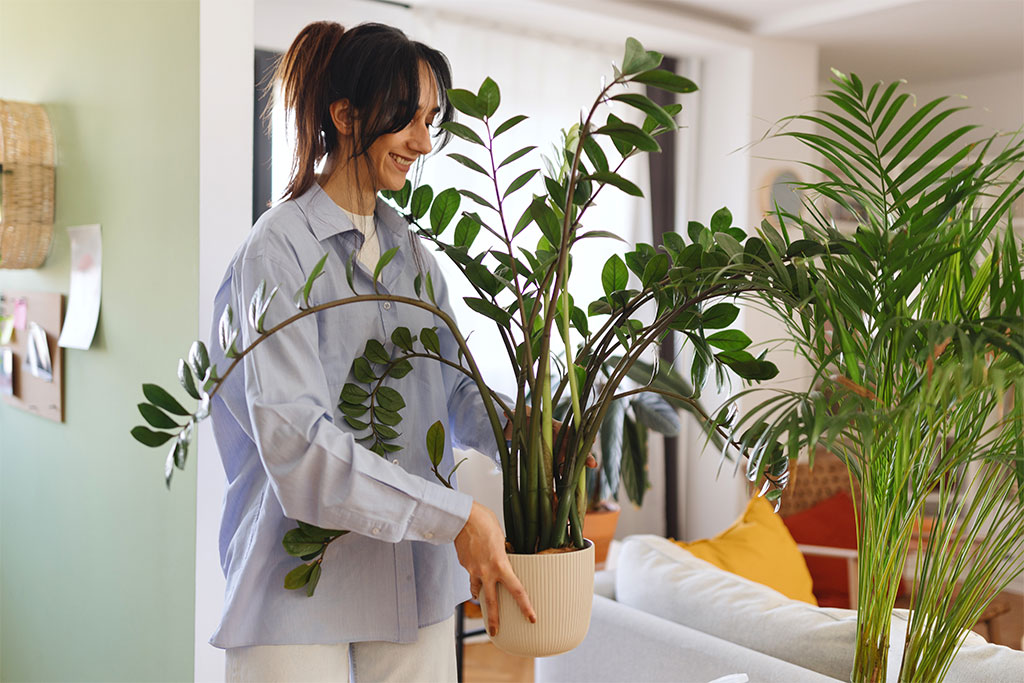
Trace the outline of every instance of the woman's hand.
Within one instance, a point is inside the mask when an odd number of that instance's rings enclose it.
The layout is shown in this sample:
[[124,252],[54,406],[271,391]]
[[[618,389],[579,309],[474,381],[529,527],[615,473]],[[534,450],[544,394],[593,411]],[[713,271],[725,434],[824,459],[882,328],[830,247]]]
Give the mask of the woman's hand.
[[468,520],[454,542],[460,564],[469,572],[471,592],[475,599],[481,598],[487,609],[487,628],[492,637],[497,634],[499,625],[497,593],[497,584],[501,583],[517,602],[523,615],[532,623],[536,623],[536,615],[524,588],[514,573],[505,550],[505,538],[497,519],[492,510],[474,501]]
[[[562,444],[556,461],[560,464],[564,461],[569,440],[567,438]],[[512,436],[512,428],[511,417],[509,417],[504,427],[504,436],[506,440],[511,440]],[[586,467],[591,468],[597,468],[598,464],[593,454],[588,454],[585,463]],[[562,425],[561,421],[552,420],[553,436],[556,440]],[[525,406],[525,414],[528,419],[531,412],[530,406]]]

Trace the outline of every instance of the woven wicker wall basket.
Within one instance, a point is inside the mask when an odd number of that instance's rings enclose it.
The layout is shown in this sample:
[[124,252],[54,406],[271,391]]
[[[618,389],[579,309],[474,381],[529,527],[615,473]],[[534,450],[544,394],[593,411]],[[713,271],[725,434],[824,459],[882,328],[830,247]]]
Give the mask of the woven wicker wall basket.
[[35,268],[42,265],[49,251],[53,235],[55,164],[54,140],[49,120],[42,106],[34,104],[0,100],[0,269]]

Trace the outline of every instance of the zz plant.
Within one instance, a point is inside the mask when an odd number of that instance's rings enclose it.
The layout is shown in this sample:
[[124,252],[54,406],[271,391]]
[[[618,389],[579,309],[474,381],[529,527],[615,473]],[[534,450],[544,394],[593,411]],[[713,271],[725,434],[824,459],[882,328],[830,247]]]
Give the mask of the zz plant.
[[[659,68],[662,57],[629,38],[621,65],[579,122],[568,132],[548,175],[535,168],[513,173],[511,165],[529,160],[534,147],[500,151],[500,136],[527,118],[520,114],[499,120],[500,88],[487,78],[476,92],[455,88],[446,95],[471,124],[447,123],[445,129],[468,144],[468,153],[449,156],[487,179],[494,192],[488,197],[463,189],[434,190],[425,185],[384,194],[408,219],[415,232],[447,255],[476,291],[465,303],[495,323],[517,387],[515,396],[507,401],[490,390],[455,322],[438,307],[430,275],[415,281],[416,298],[367,291],[336,301],[313,303],[316,281],[325,268],[343,266],[321,260],[295,298],[296,314],[271,326],[264,319],[269,301],[277,292],[262,285],[254,293],[246,321],[259,335],[247,348],[235,348],[239,332],[230,308],[221,317],[219,343],[231,366],[217,369],[200,341],[179,364],[179,381],[199,407],[190,412],[157,385],[146,384],[140,410],[149,425],[134,428],[133,436],[150,447],[173,441],[164,471],[169,485],[174,467],[183,468],[195,423],[207,416],[209,401],[244,356],[274,332],[302,317],[355,302],[385,300],[430,311],[450,330],[459,347],[458,359],[441,356],[436,328],[395,330],[389,341],[371,339],[351,367],[351,377],[338,398],[338,410],[363,445],[384,457],[393,450],[405,400],[387,382],[412,370],[409,358],[426,358],[449,365],[473,378],[482,396],[499,449],[507,541],[517,554],[583,546],[582,517],[586,503],[584,464],[610,410],[622,400],[643,391],[665,395],[680,403],[697,407],[696,396],[664,382],[657,366],[641,372],[643,359],[673,330],[692,348],[691,381],[699,389],[713,368],[720,382],[729,370],[746,380],[766,380],[778,373],[774,365],[749,351],[750,338],[731,326],[740,312],[737,299],[766,290],[794,305],[808,295],[809,279],[795,275],[797,269],[785,243],[747,236],[724,208],[713,215],[709,227],[692,221],[685,236],[669,232],[662,245],[638,244],[623,255],[612,255],[598,272],[582,274],[600,278],[604,294],[590,303],[577,303],[571,295],[572,247],[584,239],[614,237],[610,233],[584,228],[584,218],[601,193],[617,190],[641,197],[641,190],[619,172],[627,160],[660,149],[656,137],[675,128],[680,105],[660,106],[625,86],[646,85],[680,94],[696,90],[692,81]],[[301,522],[283,538],[286,550],[303,561],[288,577],[286,586],[314,591],[326,546],[345,531],[320,529]],[[768,448],[751,433],[732,443],[747,450],[757,441],[767,454],[757,457],[752,476],[766,475],[773,486],[785,481],[787,459],[780,443]],[[543,178],[544,193],[533,196],[520,216],[508,216],[508,199],[536,176]],[[445,426],[436,422],[424,436],[437,479],[449,486],[451,474],[438,472]],[[637,109],[645,116],[641,126],[600,111],[611,101]],[[564,399],[570,406],[564,427],[556,430],[554,406]],[[395,254],[389,249],[374,269],[375,281]],[[620,383],[631,374],[641,382],[638,388],[620,390]],[[493,238],[486,247],[476,240],[483,230]],[[512,417],[507,442],[504,430],[507,415]],[[353,263],[344,264],[351,287]]]

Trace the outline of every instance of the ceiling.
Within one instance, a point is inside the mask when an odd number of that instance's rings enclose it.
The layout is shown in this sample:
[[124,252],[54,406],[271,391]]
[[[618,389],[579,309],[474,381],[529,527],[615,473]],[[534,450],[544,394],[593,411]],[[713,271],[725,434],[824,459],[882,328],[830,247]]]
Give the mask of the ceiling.
[[811,42],[819,45],[823,71],[834,67],[846,72],[855,72],[872,79],[892,80],[900,78],[919,83],[942,79],[970,78],[985,74],[1024,71],[1024,0],[616,0],[622,4],[695,19],[756,35]]

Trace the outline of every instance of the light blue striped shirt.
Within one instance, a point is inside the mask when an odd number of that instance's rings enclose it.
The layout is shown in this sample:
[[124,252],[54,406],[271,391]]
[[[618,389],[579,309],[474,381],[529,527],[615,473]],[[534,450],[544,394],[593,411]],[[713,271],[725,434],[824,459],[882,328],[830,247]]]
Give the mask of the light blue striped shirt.
[[[466,375],[430,359],[412,359],[414,370],[402,378],[386,380],[405,398],[397,443],[404,448],[385,459],[359,445],[336,405],[353,363],[371,337],[391,348],[391,332],[401,325],[418,334],[423,327],[437,327],[443,355],[455,359],[458,347],[445,325],[430,312],[399,303],[363,302],[311,314],[263,342],[228,379],[211,404],[213,427],[227,477],[220,541],[221,563],[227,579],[224,614],[211,643],[218,647],[281,644],[328,644],[371,640],[413,642],[419,628],[450,618],[457,603],[469,598],[467,575],[457,561],[452,542],[468,518],[472,500],[469,495],[444,488],[432,475],[424,439],[428,427],[439,419],[447,426],[443,474],[453,468],[452,444],[496,454],[496,446],[478,390]],[[281,287],[266,316],[267,328],[297,312],[291,299],[326,250],[329,254],[325,270],[312,289],[311,304],[352,296],[343,267],[364,236],[317,184],[308,191],[265,212],[233,259],[216,297],[217,316],[230,302],[243,330],[238,348],[251,343],[254,333],[244,321],[250,297],[261,281]],[[451,315],[445,283],[435,261],[395,210],[379,199],[376,214],[381,251],[402,246],[380,277],[380,292],[413,297],[417,261],[430,270],[438,303]],[[353,531],[329,545],[315,596],[283,588],[284,576],[300,561],[285,553],[280,541],[297,519],[322,527]],[[355,293],[372,293],[372,274],[357,262],[353,281]],[[212,357],[222,372],[229,364],[214,341]]]

